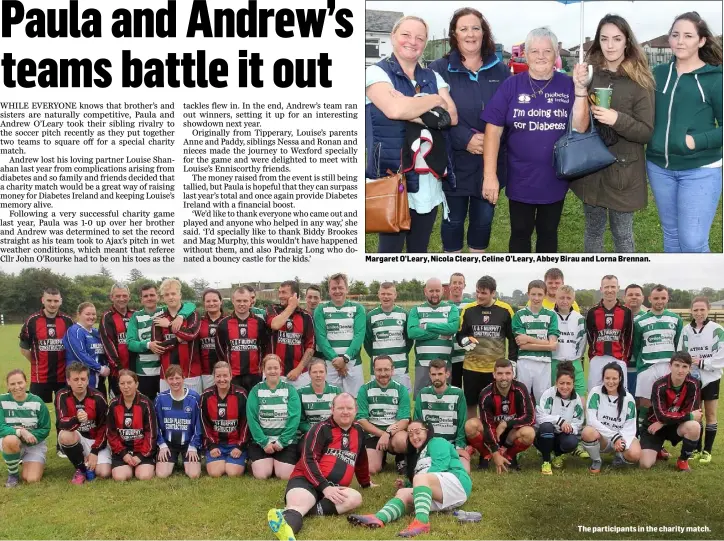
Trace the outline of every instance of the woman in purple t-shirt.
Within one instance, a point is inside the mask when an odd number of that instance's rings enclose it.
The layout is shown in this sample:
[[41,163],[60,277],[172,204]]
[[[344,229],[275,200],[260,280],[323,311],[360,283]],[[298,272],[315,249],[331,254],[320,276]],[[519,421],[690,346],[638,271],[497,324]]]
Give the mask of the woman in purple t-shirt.
[[557,178],[553,162],[553,145],[566,132],[569,115],[573,114],[572,129],[582,132],[588,129],[589,119],[587,96],[587,65],[581,64],[574,67],[574,78],[555,71],[555,62],[558,55],[557,38],[548,28],[536,28],[527,35],[525,47],[529,70],[509,78],[504,81],[481,115],[485,123],[483,197],[495,205],[498,197],[497,157],[504,128],[506,132],[508,151],[508,181],[506,192],[509,203],[511,233],[509,244],[509,252],[531,252],[531,236],[535,229],[537,235],[536,252],[549,253],[558,252],[558,227],[569,182]]

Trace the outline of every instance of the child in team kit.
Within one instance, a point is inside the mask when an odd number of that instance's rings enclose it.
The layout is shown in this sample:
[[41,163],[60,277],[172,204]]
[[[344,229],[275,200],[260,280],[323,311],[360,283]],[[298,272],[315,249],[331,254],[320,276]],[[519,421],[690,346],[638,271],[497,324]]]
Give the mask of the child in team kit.
[[[553,351],[553,359],[551,365],[551,371],[554,378],[556,378],[558,364],[563,361],[570,361],[575,371],[574,380],[575,391],[580,396],[585,396],[587,389],[582,360],[586,345],[586,335],[585,318],[572,306],[575,302],[575,291],[570,285],[563,285],[557,290],[554,310],[556,314],[559,333],[557,348]],[[552,386],[557,382],[553,379]]]
[[542,455],[541,473],[545,475],[552,475],[552,467],[562,468],[564,455],[572,452],[577,448],[584,421],[584,409],[581,395],[574,389],[575,372],[572,363],[565,361],[558,364],[555,385],[544,392],[539,401],[536,410],[536,438],[534,444]]
[[544,308],[542,304],[545,296],[545,283],[540,280],[532,280],[528,286],[528,294],[529,304],[515,313],[512,322],[512,328],[515,340],[519,348],[517,368],[517,378],[537,400],[551,386],[551,370],[552,352],[557,349],[559,332],[558,327],[558,317],[554,311]]

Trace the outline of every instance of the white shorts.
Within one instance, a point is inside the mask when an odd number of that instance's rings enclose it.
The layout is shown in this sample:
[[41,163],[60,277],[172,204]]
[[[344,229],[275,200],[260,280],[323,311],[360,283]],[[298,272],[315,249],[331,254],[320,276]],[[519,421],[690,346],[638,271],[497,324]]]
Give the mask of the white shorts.
[[551,362],[540,361],[536,361],[528,359],[519,359],[517,363],[517,380],[525,385],[529,392],[535,396],[535,403],[551,385]]
[[636,382],[636,390],[635,395],[636,397],[651,400],[651,397],[653,385],[656,380],[669,374],[670,372],[670,364],[667,362],[660,362],[650,365],[644,370],[638,374]]
[[[30,446],[21,441],[21,445],[20,458],[21,462],[36,462],[45,464],[46,462],[47,444],[45,440],[41,442]],[[2,451],[2,442],[3,438],[0,438],[0,454]]]
[[[112,463],[110,449],[107,444],[106,447],[98,452],[98,457],[97,464],[106,464],[110,465]],[[84,457],[87,457],[91,452],[92,447],[94,440],[89,439],[85,438],[81,435],[80,437],[82,446],[83,446]]]
[[212,375],[202,375],[201,378],[202,385],[204,390],[205,390],[215,385],[214,380],[214,376]]
[[439,472],[433,473],[438,479],[442,489],[443,499],[442,503],[432,500],[431,511],[440,511],[454,509],[460,507],[466,502],[468,497],[462,485],[457,477],[453,474],[449,472]]
[[598,386],[603,384],[602,370],[605,365],[612,362],[616,362],[623,369],[624,383],[625,388],[627,385],[627,366],[625,362],[617,359],[612,356],[604,355],[600,356],[597,356],[591,359],[589,364],[588,387],[588,392],[590,393],[593,387]]
[[329,384],[334,385],[356,398],[360,387],[364,384],[364,379],[362,365],[358,364],[352,368],[348,367],[348,373],[346,377],[340,377],[336,369],[332,366],[331,362],[327,362],[327,375],[326,380]]

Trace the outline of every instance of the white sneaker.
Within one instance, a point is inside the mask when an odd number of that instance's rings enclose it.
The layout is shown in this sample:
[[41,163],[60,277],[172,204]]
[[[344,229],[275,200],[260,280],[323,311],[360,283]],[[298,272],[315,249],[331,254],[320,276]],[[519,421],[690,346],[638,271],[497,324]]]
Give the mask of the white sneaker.
[[61,449],[57,450],[57,457],[63,459],[67,459],[67,455],[61,450],[59,450]]

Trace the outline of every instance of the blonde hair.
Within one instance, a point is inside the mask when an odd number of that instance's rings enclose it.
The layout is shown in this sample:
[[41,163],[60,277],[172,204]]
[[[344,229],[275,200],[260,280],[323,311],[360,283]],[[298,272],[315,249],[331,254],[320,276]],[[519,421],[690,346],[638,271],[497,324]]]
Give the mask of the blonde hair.
[[558,292],[559,293],[565,293],[571,295],[574,300],[575,298],[575,291],[573,287],[569,285],[563,285],[559,287]]
[[159,293],[163,296],[169,288],[175,287],[178,288],[179,292],[181,291],[181,284],[179,280],[171,278],[166,278],[161,284],[159,288]]
[[89,302],[84,302],[80,304],[79,303],[77,310],[77,315],[80,315],[85,309],[89,307],[93,307],[95,310],[95,306],[93,303]]
[[429,34],[429,27],[425,20],[420,17],[412,15],[406,15],[399,19],[394,25],[392,29],[391,34],[395,34],[403,22],[410,20],[420,22],[425,27],[426,37],[426,41]]
[[283,364],[281,359],[278,355],[274,354],[268,354],[262,359],[261,364],[261,368],[262,372],[263,372],[266,366],[267,362],[271,360],[276,360],[279,364],[281,369],[283,366]]

